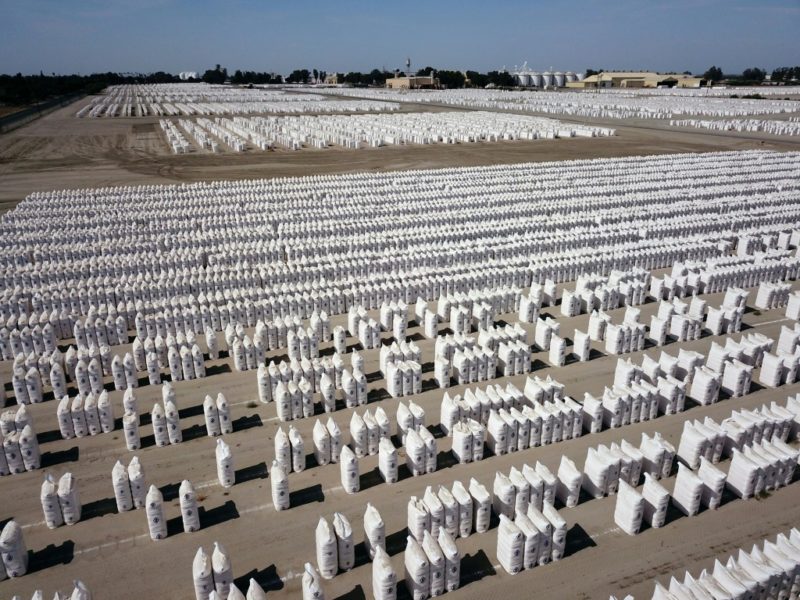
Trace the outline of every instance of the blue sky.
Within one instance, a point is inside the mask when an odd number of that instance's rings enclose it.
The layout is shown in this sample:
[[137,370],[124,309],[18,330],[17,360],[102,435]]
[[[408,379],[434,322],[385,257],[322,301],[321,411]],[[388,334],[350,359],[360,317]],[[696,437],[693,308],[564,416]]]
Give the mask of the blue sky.
[[133,72],[203,70],[219,63],[232,71],[237,68],[289,73],[294,67],[335,71],[401,67],[409,55],[414,67],[491,70],[527,62],[532,69],[581,70],[585,68],[671,70],[701,72],[714,63],[730,74],[752,66],[769,69],[800,63],[800,0],[498,0],[407,0],[400,2],[357,0],[44,0],[0,0],[0,72],[46,73]]

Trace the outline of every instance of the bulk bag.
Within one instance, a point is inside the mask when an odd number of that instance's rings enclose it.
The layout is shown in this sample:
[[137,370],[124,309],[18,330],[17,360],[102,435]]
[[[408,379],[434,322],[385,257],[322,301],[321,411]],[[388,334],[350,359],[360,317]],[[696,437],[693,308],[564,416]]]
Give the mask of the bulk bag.
[[303,600],[325,600],[325,596],[321,586],[321,582],[318,574],[310,563],[305,563],[304,567],[304,571],[302,579],[302,594]]
[[151,485],[146,497],[146,514],[148,521],[149,532],[152,540],[159,540],[167,537],[167,525],[164,517],[163,504],[163,496],[156,486]]
[[45,522],[48,528],[53,529],[62,525],[64,521],[57,495],[57,487],[54,479],[51,474],[47,474],[41,488],[40,498],[42,506]]
[[430,585],[430,596],[438,596],[444,593],[445,589],[446,561],[441,549],[436,538],[433,537],[429,531],[425,531],[421,545],[430,566],[430,573],[429,577]]
[[271,485],[272,501],[274,506],[277,511],[286,510],[290,507],[290,501],[289,484],[287,471],[278,461],[273,460],[271,468]]
[[179,500],[184,532],[188,533],[200,530],[200,521],[196,494],[192,485],[188,480],[183,480],[179,488]]
[[491,496],[483,485],[478,482],[472,477],[469,484],[469,493],[473,501],[473,527],[476,533],[482,533],[488,530],[491,518],[492,502]]
[[333,526],[337,541],[338,565],[340,571],[347,571],[353,568],[355,564],[355,559],[353,537],[352,527],[346,517],[338,512],[334,512]]
[[524,536],[518,527],[504,514],[500,514],[500,521],[497,536],[497,559],[501,566],[510,574],[515,574],[522,570],[524,553]]
[[224,547],[219,542],[214,542],[214,547],[211,558],[215,591],[223,598],[227,597],[233,582],[233,577],[231,561]]
[[217,466],[217,472],[219,483],[225,488],[229,488],[233,486],[235,482],[235,476],[233,464],[233,460],[230,448],[222,439],[217,439],[216,444],[215,454]]
[[111,471],[111,483],[114,488],[114,498],[117,504],[117,512],[124,512],[133,509],[133,497],[131,494],[131,485],[128,479],[128,471],[121,461],[117,461]]
[[453,498],[458,504],[458,535],[461,537],[468,537],[472,531],[473,521],[473,504],[472,497],[460,481],[455,481],[452,486],[451,490]]
[[81,516],[81,505],[77,488],[77,481],[71,473],[66,473],[59,479],[58,490],[58,500],[60,508],[64,521],[68,525],[73,525],[79,521]]
[[137,456],[133,456],[128,466],[128,478],[130,486],[132,500],[134,508],[144,508],[146,504],[146,488],[144,472],[143,468]]
[[366,508],[364,516],[365,546],[370,559],[375,559],[377,548],[385,549],[385,524],[379,512],[372,504],[368,502]]
[[394,483],[398,481],[398,457],[397,452],[392,443],[388,438],[381,438],[379,443],[378,460],[378,466],[380,475],[386,483]]
[[357,493],[360,488],[360,483],[358,467],[358,460],[356,456],[348,446],[343,446],[339,457],[340,465],[342,486],[346,493],[351,494]]
[[20,577],[26,574],[28,567],[28,552],[24,542],[22,529],[14,519],[11,519],[3,528],[0,534],[0,554],[5,571],[5,574],[12,578]]
[[405,576],[405,584],[411,596],[412,600],[426,600],[430,595],[430,565],[427,556],[419,543],[411,535],[407,539],[407,546],[404,554]]
[[397,596],[397,576],[392,566],[391,560],[383,547],[379,546],[375,548],[375,554],[372,565],[372,579],[373,595],[376,600],[396,600]]

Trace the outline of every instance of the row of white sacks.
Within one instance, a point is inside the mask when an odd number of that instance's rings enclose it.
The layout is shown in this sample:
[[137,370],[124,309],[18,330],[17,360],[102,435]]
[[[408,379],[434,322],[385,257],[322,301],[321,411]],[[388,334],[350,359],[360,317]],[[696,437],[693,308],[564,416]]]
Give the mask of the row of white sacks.
[[[192,562],[192,575],[194,591],[196,600],[266,600],[267,596],[261,585],[253,578],[249,579],[246,595],[239,590],[234,581],[232,561],[226,549],[219,542],[214,542],[210,557],[203,547],[199,547]],[[319,575],[310,564],[306,563],[302,580],[303,600],[324,600],[325,596],[319,584]]]
[[732,457],[734,450],[743,451],[745,447],[776,438],[784,442],[797,440],[797,435],[800,430],[800,402],[791,396],[784,407],[773,401],[769,406],[765,404],[758,409],[733,411],[730,417],[718,424],[707,416],[704,421],[685,421],[677,453],[681,461],[693,469],[698,468],[701,456],[716,464],[723,456]]
[[[167,371],[172,382],[206,377],[205,358],[197,343],[190,346],[185,342],[181,348],[176,344],[168,348],[162,344],[157,353],[155,344],[148,340],[150,348],[146,353],[143,345],[135,341],[131,352],[126,352],[125,356],[114,355],[112,359],[109,347],[77,352],[71,346],[64,355],[56,349],[51,355],[38,358],[33,354],[29,354],[27,361],[21,353],[15,358],[11,379],[17,405],[43,402],[45,383],[52,389],[54,397],[60,399],[67,395],[67,381],[74,381],[79,395],[86,397],[91,394],[99,397],[105,390],[104,377],[112,377],[115,390],[122,391],[139,387],[139,371],[145,371],[150,385],[162,384],[162,370]],[[250,356],[250,365],[256,369],[256,359]],[[4,393],[0,397],[0,404],[4,405],[6,399]]]
[[[29,555],[23,535],[23,528],[12,518],[4,525],[0,534],[0,556],[2,560],[0,564],[0,581],[10,578],[22,577],[27,573],[29,566]],[[92,596],[87,585],[80,580],[76,580],[71,594],[65,596],[57,591],[53,600],[91,600]],[[45,600],[42,590],[38,590],[32,595],[32,600]]]
[[[306,146],[321,148],[336,145],[357,149],[362,145],[375,146],[404,144],[473,143],[485,141],[552,139],[559,137],[593,137],[614,135],[614,129],[562,123],[553,119],[514,116],[505,114],[477,111],[467,113],[440,112],[320,116],[250,117],[216,118],[213,124],[218,128],[237,134],[242,140],[262,149],[268,149],[276,143],[295,149]],[[198,123],[210,130],[208,120],[198,119]]]
[[[336,287],[329,293],[321,294],[312,289],[311,293],[301,285],[302,294],[284,294],[282,285],[277,295],[233,283],[234,291],[228,300],[221,294],[207,296],[201,291],[197,300],[186,287],[176,296],[171,296],[170,305],[163,309],[172,313],[171,317],[187,331],[190,327],[197,335],[210,327],[220,332],[231,320],[253,326],[261,314],[267,322],[279,314],[283,317],[293,314],[308,318],[314,311],[329,311],[334,314],[343,312],[346,307],[362,304],[368,308],[378,308],[381,303],[396,298],[411,302],[421,294],[430,300],[441,294],[435,287],[443,291],[449,284],[455,292],[459,286],[475,289],[474,284],[454,282],[434,286],[432,281],[426,278],[425,289],[404,287],[393,283],[391,288],[384,284],[340,290]],[[149,295],[146,303],[140,293],[136,300],[116,301],[121,296],[112,292],[94,293],[92,297],[85,293],[85,300],[72,302],[67,299],[36,300],[37,307],[29,314],[28,300],[18,297],[18,287],[15,296],[5,302],[6,328],[9,335],[16,329],[32,328],[50,323],[57,338],[66,339],[74,333],[75,313],[90,313],[92,306],[106,322],[106,338],[111,345],[120,337],[122,325],[116,317],[125,315],[129,330],[135,326],[139,335],[144,338],[144,328],[134,320],[139,312],[145,317],[156,310],[147,303],[165,302]],[[530,283],[530,276],[524,278],[525,270],[517,267],[511,275],[515,286]],[[158,284],[159,294],[174,287],[166,279]],[[759,269],[754,277],[765,278],[776,270]],[[780,267],[787,259],[770,259],[770,263]],[[157,289],[151,285],[140,289],[150,294]],[[145,323],[148,327],[148,337],[154,337],[153,325]],[[784,278],[793,274],[784,268],[780,273]],[[553,274],[558,278],[578,274]],[[180,313],[176,312],[177,302],[181,303]],[[108,321],[108,315],[114,318],[113,326]],[[166,334],[163,325],[160,332],[164,338]],[[492,285],[507,285],[506,280]],[[91,322],[96,325],[96,316]],[[232,301],[234,295],[240,299]],[[244,302],[240,303],[244,293]]]
[[[736,496],[745,499],[788,485],[793,481],[800,451],[790,446],[774,435],[771,440],[764,439],[760,442],[747,446],[741,451],[734,448],[727,475],[704,456],[698,457],[696,471],[680,462],[672,494],[672,503],[687,516],[696,515],[702,505],[715,510],[720,504],[723,492],[726,487]],[[631,486],[620,480],[619,494],[615,511],[615,521],[627,534],[634,535],[638,532],[645,514],[646,497]]]
[[[156,540],[167,538],[167,525],[164,516],[164,502],[162,492],[152,485],[147,488],[144,469],[137,456],[134,456],[127,467],[120,461],[116,461],[111,474],[117,511],[121,513],[135,509],[145,509],[151,539]],[[198,504],[198,498],[193,485],[187,480],[183,480],[179,486],[178,498],[183,528],[186,533],[194,532],[202,529]],[[43,486],[42,501],[44,506],[44,488]]]
[[[524,464],[521,470],[511,467],[510,478],[497,472],[491,494],[484,485],[472,478],[467,488],[459,481],[454,482],[451,489],[441,485],[437,492],[429,485],[421,498],[410,497],[407,508],[407,523],[410,547],[412,542],[424,545],[427,539],[442,539],[442,533],[451,540],[470,536],[472,532],[481,533],[489,531],[492,511],[501,518],[498,534],[498,558],[505,569],[513,574],[523,569],[545,564],[563,558],[566,542],[566,524],[553,507],[555,495],[555,478],[543,464],[537,463],[535,468]],[[525,553],[511,550],[518,543],[518,529],[522,529],[525,539]],[[410,592],[418,590],[425,584],[417,577],[412,577]],[[507,524],[502,519],[513,520]]]
[[587,117],[618,118],[672,119],[683,115],[725,117],[741,117],[754,114],[794,113],[796,109],[792,102],[784,99],[754,99],[723,97],[707,97],[703,95],[651,95],[629,90],[614,90],[610,93],[596,94],[595,90],[579,91],[544,91],[528,92],[478,89],[433,91],[429,90],[412,91],[380,90],[343,90],[337,89],[332,91],[318,90],[318,93],[350,95],[377,100],[393,100],[418,103],[423,102],[482,109],[525,111]]
[[800,123],[783,120],[749,119],[727,120],[706,120],[686,119],[678,120],[672,119],[669,126],[680,127],[688,127],[721,131],[750,132],[761,132],[781,136],[795,136],[800,135]]
[[[72,591],[65,594],[59,591],[55,592],[52,600],[91,600],[92,596],[88,587],[82,580],[75,580],[73,583]],[[31,600],[45,600],[45,593],[41,590],[36,590],[31,597]],[[12,598],[20,598],[18,595]]]
[[187,154],[190,148],[189,143],[178,128],[170,120],[160,119],[159,124],[167,139],[167,143],[174,154]]
[[[460,269],[453,267],[438,267],[429,271],[439,271],[443,277],[431,278],[436,273],[426,274],[422,279],[418,273],[400,274],[401,283],[392,282],[391,288],[379,281],[374,284],[354,286],[348,283],[337,284],[333,282],[323,295],[317,292],[315,301],[312,289],[305,290],[305,284],[298,290],[308,297],[301,304],[295,293],[286,299],[284,289],[289,293],[290,287],[283,284],[269,294],[271,306],[264,306],[262,310],[277,311],[284,315],[299,310],[286,303],[290,300],[303,308],[304,317],[314,309],[308,308],[308,302],[319,302],[319,310],[329,310],[333,313],[342,312],[343,302],[345,307],[355,304],[363,304],[369,308],[378,308],[381,302],[393,299],[399,299],[409,302],[414,301],[420,294],[430,301],[440,294],[443,286],[453,286],[454,292],[459,284]],[[204,293],[208,294],[209,286],[201,283],[194,277],[179,290],[175,289],[175,276],[168,277],[159,273],[155,285],[144,280],[136,283],[136,287],[124,292],[117,285],[119,292],[109,291],[108,287],[103,286],[104,293],[93,292],[94,303],[101,306],[106,305],[110,314],[113,307],[119,313],[123,312],[120,302],[126,302],[125,313],[130,314],[130,308],[127,303],[142,300],[157,301],[169,289],[176,296]],[[263,299],[268,297],[261,284],[262,276],[258,273],[237,273],[241,268],[231,272],[231,280],[235,277],[236,281],[229,281],[228,285],[258,299]],[[742,272],[751,278],[767,278],[767,273],[776,273],[773,277],[779,276],[785,278],[796,272],[796,259],[767,257],[767,266],[776,266],[771,269],[752,269]],[[79,303],[77,297],[74,302],[66,298],[53,298],[50,292],[51,299],[46,302],[37,300],[37,304],[44,308],[58,304],[60,308],[59,321],[68,316],[63,314],[65,310],[87,312],[91,306],[91,299],[88,291],[82,292],[86,299]],[[563,266],[558,264],[547,267],[547,261],[535,270],[546,269],[546,273],[552,271],[552,276],[561,280],[575,277],[584,271],[583,256],[580,262],[566,262]],[[514,285],[529,285],[532,277],[544,279],[545,276],[533,274],[525,265],[507,265],[502,269],[513,279]],[[656,257],[649,266],[653,268],[668,266],[672,261],[668,258],[671,254],[677,259],[691,257],[694,253],[693,244],[689,243],[683,249],[669,248],[669,254],[664,253],[664,258]],[[5,302],[5,313],[10,315],[15,313],[28,314],[28,300],[17,296],[16,300],[11,297]],[[617,257],[610,257],[603,261],[608,268],[624,268],[632,260],[637,260],[632,256],[625,256],[633,253],[632,249]],[[39,323],[48,320],[56,327],[56,320],[51,310],[47,314],[36,312],[36,318]],[[480,267],[484,273],[501,272],[497,267],[491,265]],[[720,274],[719,279],[724,275],[730,280],[735,274],[728,268],[729,272]],[[705,253],[707,250],[700,246],[696,251]],[[504,285],[508,281],[499,281],[493,285]],[[214,300],[218,304],[223,299],[221,295]],[[258,283],[257,287],[251,286],[254,279]],[[476,285],[472,284],[466,289],[475,289]],[[793,271],[784,266],[788,264],[792,266]],[[78,290],[84,290],[83,286],[79,284]],[[331,305],[335,299],[338,307]],[[7,323],[13,327],[14,321]],[[212,287],[210,296],[214,297]],[[18,287],[15,294],[22,290]],[[365,290],[374,290],[367,294]],[[30,316],[25,318],[30,323]],[[604,256],[601,248],[600,256]],[[384,299],[378,298],[379,293]],[[263,273],[265,279],[268,273]],[[452,279],[456,280],[448,283]]]
[[794,528],[788,534],[778,533],[774,542],[765,539],[761,545],[755,544],[749,552],[740,548],[723,563],[720,559],[715,559],[713,569],[701,571],[696,578],[686,571],[681,582],[680,577],[672,576],[667,587],[656,581],[652,600],[681,600],[688,598],[795,598],[800,591],[800,531]]
[[19,474],[41,468],[41,455],[37,436],[30,422],[19,430],[0,435],[0,476]]
[[[324,423],[318,419],[313,427],[311,445],[317,466],[341,463],[342,482],[349,493],[357,493],[359,484],[358,469],[358,458],[378,454],[378,470],[385,482],[392,483],[399,481],[398,470],[399,466],[398,451],[391,439],[391,423],[383,408],[378,407],[373,414],[367,411],[362,415],[354,412],[349,423],[350,446],[345,445],[342,430],[331,417]],[[397,418],[397,435],[406,455],[406,463],[412,477],[433,472],[437,469],[437,441],[424,424],[424,411],[412,401],[407,408],[402,402],[398,407]],[[295,427],[289,426],[288,434],[280,427],[275,436],[275,463],[286,473],[303,471],[306,467],[306,443]]]
[[[411,185],[407,197],[410,202],[415,199],[414,192],[420,187],[436,189],[435,177],[447,174],[446,183],[458,184],[460,179],[468,173],[478,175],[477,179],[472,177],[470,179],[482,184],[481,179],[485,178],[492,188],[494,175],[501,171],[508,176],[495,193],[515,190],[519,171],[542,171],[545,187],[552,180],[557,180],[556,172],[567,172],[584,170],[579,165],[584,164],[592,173],[588,174],[594,182],[597,175],[599,189],[604,191],[610,182],[611,174],[610,165],[621,165],[629,168],[632,173],[618,173],[614,179],[632,189],[643,190],[662,190],[662,195],[670,190],[662,184],[672,176],[671,170],[685,168],[689,179],[702,179],[697,164],[710,163],[720,167],[720,174],[703,180],[712,184],[708,200],[712,205],[720,190],[714,188],[725,181],[736,182],[743,180],[744,173],[757,181],[766,173],[769,180],[782,179],[780,174],[784,165],[792,162],[791,154],[786,157],[769,156],[767,152],[739,152],[726,154],[720,153],[700,156],[676,155],[653,157],[638,157],[634,159],[610,159],[591,161],[576,161],[574,165],[562,163],[551,163],[538,166],[524,165],[517,167],[506,165],[495,167],[451,169],[439,171],[409,171],[408,173],[424,177],[415,187]],[[406,183],[403,177],[391,173],[388,178],[372,174],[353,177],[315,177],[314,180],[319,182],[323,190],[330,187],[333,193],[340,192],[339,187],[353,188],[354,193],[362,186],[366,192],[368,182],[379,184],[390,178],[393,183],[400,181]],[[87,199],[81,199],[84,194],[80,191],[69,191],[34,195],[30,198],[52,196],[53,207],[56,212],[66,211],[67,215],[83,213]],[[596,200],[600,209],[607,208],[611,210],[607,218],[615,221],[624,213],[617,207],[630,204],[636,213],[631,217],[638,217],[641,211],[640,204],[644,204],[645,199],[633,196],[622,199],[611,197]],[[212,185],[216,188],[221,188],[219,193],[223,202],[215,212],[224,215],[228,208],[225,188],[232,185],[221,182],[216,184],[198,184],[191,186],[184,186],[182,193],[176,194],[175,205],[169,208],[174,211],[180,210],[185,202],[180,201],[182,196],[190,197],[190,193],[197,197],[196,189],[200,191]],[[246,188],[259,189],[282,188],[288,192],[302,185],[303,179],[286,180],[278,179],[268,185],[263,181],[255,181],[245,185],[239,192],[240,197]],[[753,162],[740,162],[742,168],[736,173],[728,162],[734,153],[744,159],[755,157],[767,157],[756,169]],[[689,208],[685,206],[666,207],[669,215],[703,214],[704,205]],[[659,163],[662,167],[662,173],[653,173],[655,178],[645,181],[628,181],[629,177],[641,170],[647,173],[658,170],[651,167]],[[405,208],[403,204],[381,207],[369,218],[375,218],[383,213],[392,214],[400,212]],[[437,199],[425,200],[435,205],[439,203],[450,204],[454,194],[443,194]],[[556,191],[563,191],[555,196],[560,201],[562,197],[569,197],[565,192],[573,191],[564,188],[563,182],[554,186]],[[92,198],[92,204],[102,199],[103,195],[121,191],[126,188],[106,189],[106,191]],[[577,188],[579,195],[595,196],[588,189],[595,190],[594,186],[589,187],[587,182],[586,188]],[[168,192],[179,189],[160,186],[149,186],[141,190],[162,190]],[[542,219],[543,223],[552,225],[544,230],[551,229],[553,224],[566,217],[562,216],[555,219]],[[448,205],[448,211],[443,216],[442,224],[447,223],[453,212],[453,207]],[[62,195],[69,196],[73,203],[69,206],[58,198]],[[542,187],[538,182],[528,182],[528,186],[523,189]],[[743,214],[739,208],[733,209],[729,208],[730,213],[736,216]],[[165,228],[171,228],[175,225],[167,219],[161,226]],[[478,190],[466,189],[466,197],[477,194]],[[39,249],[39,253],[56,251],[59,245],[51,249]],[[536,215],[536,210],[529,206],[525,214]],[[165,212],[165,207],[153,206],[159,214]],[[763,198],[753,198],[759,205],[764,204]],[[116,252],[127,250],[128,246],[122,245]],[[79,231],[88,227],[84,224],[79,224]],[[201,202],[194,200],[193,204],[201,207]],[[366,202],[360,196],[357,203]],[[308,206],[318,211],[321,207]],[[566,212],[577,212],[574,207]],[[17,215],[26,212],[24,205],[22,210]],[[643,170],[637,163],[642,163],[645,168]],[[342,210],[337,207],[331,207],[331,210]],[[442,226],[439,224],[431,224],[431,227]],[[726,179],[729,170],[732,177]],[[201,192],[198,196],[206,201]],[[586,210],[586,206],[581,206],[580,210]],[[514,221],[509,216],[505,220]],[[262,216],[257,222],[264,221]],[[581,223],[587,223],[584,217]],[[464,205],[459,205],[462,209],[462,216]],[[363,183],[358,179],[366,179]],[[42,226],[47,224],[42,220]],[[285,232],[291,233],[291,228]],[[471,208],[469,202],[466,207]],[[297,193],[298,198],[303,197]],[[730,186],[732,190],[736,186]],[[485,215],[489,216],[488,210]]]
[[[155,540],[167,538],[167,524],[164,514],[164,502],[162,492],[153,485],[146,489],[144,470],[137,456],[133,456],[127,468],[118,460],[112,471],[112,481],[118,513],[144,507],[147,519],[150,538]],[[51,476],[47,474],[42,485],[40,497],[46,525],[52,529],[64,524],[73,525],[80,520],[82,508],[78,493],[76,480],[70,472],[60,478],[57,488]],[[191,532],[201,529],[196,495],[190,481],[184,480],[179,487],[179,501],[184,531]]]
[[[296,94],[281,88],[274,87],[249,89],[200,83],[164,84],[122,84],[106,88],[103,94],[92,99],[90,103],[79,111],[75,116],[104,117],[125,116],[213,114],[239,114],[266,112],[348,112],[382,110],[395,110],[400,107],[395,103],[367,100],[332,101],[317,93]],[[114,108],[120,106],[136,107],[136,113],[118,115]]]
[[[461,556],[455,541],[456,534],[443,527],[437,529],[436,533],[426,530],[417,538],[408,535],[404,557],[405,569],[405,584],[412,598],[424,599],[457,589],[460,584],[460,566]],[[355,563],[353,531],[347,518],[339,513],[334,513],[333,528],[324,517],[320,517],[315,533],[317,563],[321,577],[329,579],[335,576],[337,572],[350,570]],[[379,600],[389,600],[397,597],[397,575],[388,558],[385,545],[385,525],[378,511],[368,503],[364,516],[365,546],[372,563],[374,597]],[[409,504],[409,515],[416,500],[412,498]],[[431,488],[427,488],[426,497],[432,494]],[[450,496],[451,504],[456,501]]]

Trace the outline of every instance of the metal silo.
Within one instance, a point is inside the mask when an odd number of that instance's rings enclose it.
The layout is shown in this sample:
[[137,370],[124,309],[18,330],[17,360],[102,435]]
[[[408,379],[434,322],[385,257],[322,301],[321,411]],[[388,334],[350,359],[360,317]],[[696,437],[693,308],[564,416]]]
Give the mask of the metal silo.
[[542,75],[535,71],[531,73],[531,87],[541,88],[543,86],[542,79]]
[[566,73],[566,81],[567,83],[572,82],[576,82],[577,78],[576,74],[570,71],[569,71],[567,72]]
[[553,77],[555,86],[561,88],[559,87],[564,87],[565,83],[565,76],[563,72],[556,72]]
[[542,75],[542,83],[543,87],[545,87],[552,86],[554,81],[553,74],[549,71],[545,71]]
[[531,78],[529,72],[519,72],[516,76],[517,82],[520,87],[530,87],[531,83]]

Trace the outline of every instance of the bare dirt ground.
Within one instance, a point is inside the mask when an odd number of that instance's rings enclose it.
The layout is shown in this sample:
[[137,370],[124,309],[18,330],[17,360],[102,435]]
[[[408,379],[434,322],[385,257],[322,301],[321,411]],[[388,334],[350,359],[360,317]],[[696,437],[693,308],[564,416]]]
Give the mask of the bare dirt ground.
[[[91,99],[87,98],[52,113],[11,133],[0,135],[0,211],[9,209],[31,192],[55,189],[188,182],[202,180],[261,178],[370,171],[482,165],[685,152],[701,152],[755,148],[782,150],[800,150],[800,140],[779,139],[774,136],[709,132],[690,129],[676,130],[656,121],[609,121],[578,119],[569,120],[616,127],[618,135],[612,138],[572,139],[424,146],[393,146],[374,149],[347,150],[339,149],[232,153],[172,155],[167,148],[156,118],[77,119],[73,115]],[[452,107],[409,104],[402,110],[458,110]]]
[[[755,383],[748,395],[701,407],[689,401],[686,412],[562,442],[464,465],[453,464],[450,438],[438,437],[438,471],[414,479],[401,467],[401,482],[386,486],[378,476],[376,455],[360,459],[361,492],[350,496],[341,489],[339,465],[317,466],[312,455],[311,433],[316,417],[292,422],[305,439],[308,469],[289,476],[292,508],[279,514],[272,506],[268,468],[274,456],[274,436],[279,425],[274,404],[258,404],[255,372],[234,372],[230,358],[211,361],[208,379],[174,383],[185,442],[163,448],[155,448],[149,424],[140,426],[144,449],[128,453],[121,430],[77,440],[60,440],[53,399],[29,407],[41,441],[44,470],[3,478],[0,496],[3,518],[15,517],[23,526],[27,547],[33,551],[29,575],[0,583],[0,594],[29,596],[35,588],[43,588],[48,596],[78,577],[86,580],[97,598],[193,598],[191,564],[196,548],[220,541],[231,554],[236,581],[245,588],[251,576],[262,584],[272,598],[299,598],[303,563],[315,563],[314,529],[321,514],[331,519],[334,511],[342,512],[353,524],[355,544],[363,542],[363,514],[367,502],[374,504],[385,520],[389,554],[402,580],[407,501],[411,495],[421,496],[427,486],[450,485],[457,479],[467,484],[473,476],[490,490],[495,472],[541,461],[555,473],[562,454],[582,468],[588,448],[624,439],[638,445],[642,434],[659,432],[677,447],[684,422],[709,416],[719,422],[737,408],[756,408],[800,391],[800,383],[769,390]],[[457,541],[462,554],[462,588],[447,597],[478,600],[499,592],[506,598],[540,598],[606,598],[611,594],[650,597],[654,577],[663,582],[689,568],[693,574],[713,565],[713,560],[800,524],[797,482],[760,500],[741,500],[728,496],[718,511],[705,510],[691,519],[671,509],[666,526],[630,537],[614,525],[615,497],[582,501],[575,509],[560,509],[569,526],[567,555],[562,561],[512,576],[499,567],[496,557],[496,528]],[[109,475],[118,458],[127,463],[135,453],[144,465],[148,485],[155,484],[163,490],[170,537],[158,542],[150,541],[143,510],[117,514]],[[546,353],[534,352],[533,374],[562,381],[568,395],[581,399],[586,391],[597,394],[612,380],[617,357],[605,355],[600,344],[593,343],[592,361],[555,368],[546,365]],[[58,476],[69,470],[77,476],[84,514],[80,523],[49,531],[43,523],[37,495],[45,470]],[[205,436],[201,406],[204,395],[223,391],[231,404],[234,433],[224,436],[233,453],[238,482],[227,491],[217,483],[213,439]],[[432,369],[433,341],[421,338],[419,327],[411,326],[408,335],[417,340],[423,355],[423,393],[411,398],[426,410],[426,422],[437,436],[442,391],[434,386]],[[357,567],[323,583],[328,599],[371,598],[371,566],[358,549]],[[204,512],[201,531],[183,534],[176,495],[181,479],[189,479],[196,486]],[[369,384],[369,410],[381,405],[394,421],[399,399],[388,398],[378,371],[378,350],[363,351]],[[780,326],[792,323],[778,310],[746,313],[744,330],[777,338]],[[707,353],[712,341],[725,341],[708,335],[697,341],[650,348],[630,355],[638,365],[645,353],[656,359],[662,350],[675,355],[680,347]],[[146,416],[161,396],[160,386],[147,386],[145,378],[137,392],[140,413]],[[562,335],[571,340],[576,327],[586,331],[588,315],[563,319],[557,309],[546,310],[562,322]],[[354,410],[342,408],[331,414],[349,442],[349,423]],[[648,323],[658,304],[642,305],[642,319]],[[525,375],[493,381],[524,386]],[[120,417],[121,392],[109,392]],[[721,293],[705,297],[713,307],[722,301]],[[611,310],[615,323],[621,321],[624,309]],[[2,363],[0,369],[7,381],[9,364]],[[463,393],[467,386],[455,386],[450,393]],[[320,352],[331,353],[331,343],[324,343]],[[345,322],[344,316],[333,317],[333,325]],[[663,483],[671,491],[675,477]],[[515,315],[500,315],[511,323]],[[128,345],[112,350],[125,353]]]

